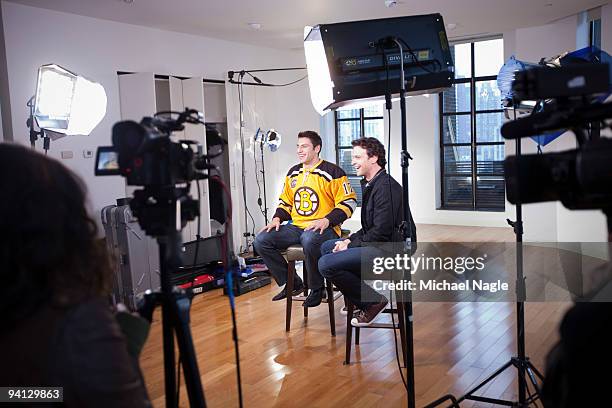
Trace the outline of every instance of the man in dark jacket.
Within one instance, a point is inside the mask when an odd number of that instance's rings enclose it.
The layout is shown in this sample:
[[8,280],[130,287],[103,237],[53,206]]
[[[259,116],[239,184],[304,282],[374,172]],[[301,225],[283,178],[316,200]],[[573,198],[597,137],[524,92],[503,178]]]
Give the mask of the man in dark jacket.
[[[364,177],[361,181],[362,190],[361,223],[362,228],[347,239],[327,240],[321,247],[322,255],[318,264],[321,275],[333,282],[341,291],[359,310],[351,322],[353,326],[368,326],[382,312],[388,303],[387,299],[365,284],[361,277],[361,266],[364,259],[381,256],[382,252],[375,247],[375,243],[388,242],[397,242],[403,240],[398,230],[403,220],[402,187],[383,169],[386,164],[384,145],[376,138],[362,138],[352,142],[352,164],[357,174]],[[409,235],[412,241],[416,241],[416,228],[410,214],[411,227]]]

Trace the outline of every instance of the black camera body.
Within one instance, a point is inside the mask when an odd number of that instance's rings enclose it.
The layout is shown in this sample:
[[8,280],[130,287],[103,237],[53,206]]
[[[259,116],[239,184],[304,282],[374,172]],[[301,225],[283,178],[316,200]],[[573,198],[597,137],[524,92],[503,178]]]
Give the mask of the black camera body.
[[608,126],[604,120],[612,118],[612,103],[601,103],[602,96],[610,92],[609,65],[588,63],[556,68],[541,67],[519,73],[512,86],[517,98],[545,101],[544,110],[502,125],[501,133],[505,139],[519,139],[561,129],[569,129],[575,134],[579,148],[555,153],[508,156],[504,163],[507,198],[513,204],[519,204],[549,201],[561,201],[568,209],[601,209],[608,213],[612,207],[612,139],[599,137],[600,129]]
[[125,177],[128,185],[139,186],[165,186],[188,182],[206,177],[200,170],[206,168],[204,157],[196,154],[191,147],[197,143],[187,140],[176,142],[171,140],[170,135],[173,131],[182,130],[184,122],[189,121],[187,114],[191,115],[198,112],[187,110],[176,119],[155,116],[143,118],[139,124],[133,121],[122,121],[115,124],[112,130],[112,147],[100,147],[97,154],[96,167],[96,175],[121,175]]
[[[122,121],[115,124],[112,130],[112,146],[100,147],[97,152],[95,175],[123,175],[128,185],[145,187],[140,190],[136,190],[130,202],[130,206],[140,225],[148,235],[160,237],[168,234],[171,229],[179,230],[199,215],[199,202],[190,197],[188,184],[192,181],[208,178],[208,174],[202,171],[214,167],[209,164],[208,157],[199,153],[192,148],[196,142],[186,140],[173,141],[170,136],[173,131],[179,131],[184,129],[183,123],[205,124],[202,120],[203,115],[195,110],[188,109],[180,113],[161,112],[151,117],[145,117],[138,123],[131,121]],[[180,225],[172,225],[172,219],[180,220]],[[174,120],[171,114],[179,114]]]
[[143,186],[160,186],[188,182],[197,178],[195,168],[193,167],[194,153],[190,145],[194,142],[173,142],[168,135],[164,135],[153,124],[153,118],[145,118],[140,124],[130,121],[119,122],[113,126],[113,145],[117,148],[119,169],[121,173],[126,179],[128,185]]
[[569,209],[601,209],[612,206],[612,139],[601,139],[586,142],[581,148],[560,152],[544,154],[534,154],[508,157],[503,165],[506,177],[506,186],[508,201],[514,204],[532,203],[548,201],[560,201]]

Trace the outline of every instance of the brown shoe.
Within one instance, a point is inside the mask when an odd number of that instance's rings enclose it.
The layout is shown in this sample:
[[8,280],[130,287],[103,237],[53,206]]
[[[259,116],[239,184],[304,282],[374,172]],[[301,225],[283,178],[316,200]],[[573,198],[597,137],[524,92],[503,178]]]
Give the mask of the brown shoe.
[[[343,306],[340,311],[340,314],[346,316],[348,313],[348,308],[347,306]],[[354,317],[355,316],[361,311],[358,308],[354,308],[353,313]]]
[[359,327],[365,327],[370,325],[375,319],[379,314],[383,312],[388,303],[389,302],[385,299],[379,303],[371,305],[364,310],[359,311],[355,317],[351,321],[352,326]]

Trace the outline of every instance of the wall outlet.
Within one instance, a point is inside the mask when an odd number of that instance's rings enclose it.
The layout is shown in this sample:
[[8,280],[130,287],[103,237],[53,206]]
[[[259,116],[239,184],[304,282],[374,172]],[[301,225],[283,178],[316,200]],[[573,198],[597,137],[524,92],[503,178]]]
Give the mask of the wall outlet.
[[73,152],[74,151],[61,151],[61,158],[64,159],[72,159],[74,155]]
[[83,157],[86,158],[92,158],[94,153],[93,154],[93,150],[92,150],[87,149],[83,150]]

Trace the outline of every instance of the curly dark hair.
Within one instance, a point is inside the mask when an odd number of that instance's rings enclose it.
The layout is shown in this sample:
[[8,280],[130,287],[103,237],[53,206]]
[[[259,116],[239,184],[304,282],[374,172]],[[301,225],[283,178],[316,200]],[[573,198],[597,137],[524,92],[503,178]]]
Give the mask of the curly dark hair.
[[351,143],[353,147],[358,146],[366,150],[368,157],[377,157],[377,163],[381,168],[385,167],[387,162],[386,158],[385,149],[382,143],[378,139],[371,137],[367,137],[354,140]]
[[94,296],[108,293],[110,277],[109,257],[103,244],[97,237],[97,227],[86,211],[86,190],[81,180],[59,162],[48,158],[27,148],[13,144],[0,143],[0,189],[4,195],[0,203],[0,230],[2,234],[2,243],[0,247],[0,315],[5,324],[10,326],[38,310],[44,304],[60,307],[67,307]]

